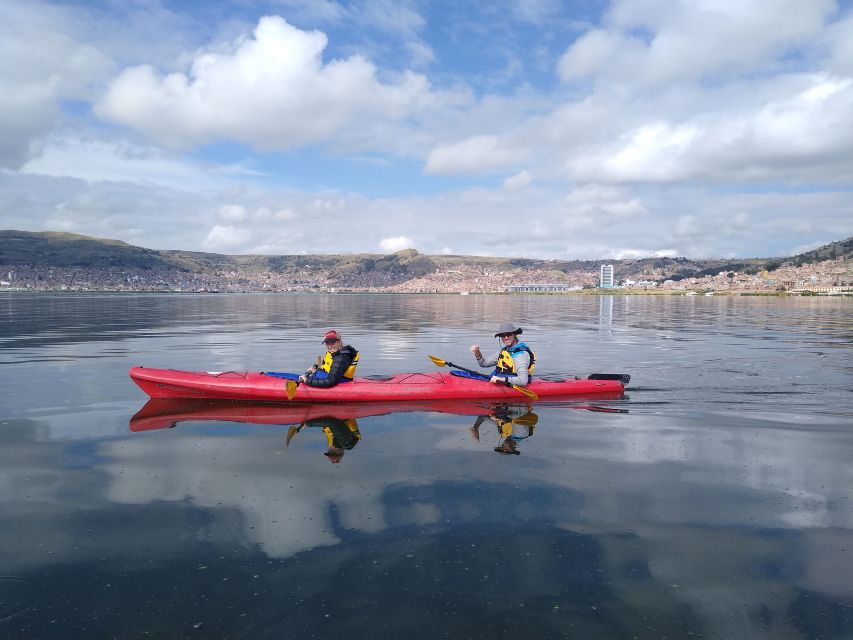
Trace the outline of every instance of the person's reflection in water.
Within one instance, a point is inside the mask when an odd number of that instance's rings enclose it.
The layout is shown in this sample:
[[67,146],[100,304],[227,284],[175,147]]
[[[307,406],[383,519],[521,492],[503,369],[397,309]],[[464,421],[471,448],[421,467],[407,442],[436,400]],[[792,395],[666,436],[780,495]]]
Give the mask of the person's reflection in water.
[[361,438],[356,419],[349,419],[343,420],[339,418],[329,416],[317,418],[307,421],[296,427],[291,428],[286,441],[286,447],[294,435],[306,427],[316,427],[321,429],[327,438],[328,448],[324,454],[331,463],[336,464],[340,462],[345,452],[355,447]]
[[472,437],[476,440],[480,440],[480,428],[483,422],[487,419],[495,423],[501,442],[493,451],[507,455],[520,455],[521,453],[518,449],[519,442],[533,435],[535,426],[538,421],[538,415],[533,412],[529,406],[517,405],[502,405],[494,408],[492,413],[479,416],[471,428]]

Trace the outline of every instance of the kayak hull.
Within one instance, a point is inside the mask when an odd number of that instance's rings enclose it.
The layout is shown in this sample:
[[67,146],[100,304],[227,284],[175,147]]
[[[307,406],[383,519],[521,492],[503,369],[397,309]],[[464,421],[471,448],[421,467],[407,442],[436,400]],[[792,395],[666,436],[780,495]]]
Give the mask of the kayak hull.
[[[527,400],[526,396],[512,388],[476,379],[464,378],[441,372],[400,374],[381,380],[361,378],[326,389],[319,389],[300,384],[292,402],[306,403],[407,401],[418,400],[486,399],[512,401]],[[140,367],[132,367],[129,372],[131,378],[150,398],[192,398],[271,402],[288,402],[284,379],[267,375],[261,372],[198,372]],[[625,385],[619,380],[583,379],[571,378],[559,381],[536,379],[525,388],[542,397],[592,396],[603,394],[622,393]]]

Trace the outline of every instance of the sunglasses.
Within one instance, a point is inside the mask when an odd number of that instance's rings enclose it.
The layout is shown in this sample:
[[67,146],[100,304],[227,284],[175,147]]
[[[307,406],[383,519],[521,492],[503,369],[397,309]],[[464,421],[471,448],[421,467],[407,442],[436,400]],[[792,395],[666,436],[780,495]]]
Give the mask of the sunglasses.
[[327,340],[323,340],[326,345],[331,345],[335,344],[340,340],[338,339],[331,339]]
[[514,336],[517,334],[513,333],[502,333],[498,334],[498,337],[502,339],[508,337]]

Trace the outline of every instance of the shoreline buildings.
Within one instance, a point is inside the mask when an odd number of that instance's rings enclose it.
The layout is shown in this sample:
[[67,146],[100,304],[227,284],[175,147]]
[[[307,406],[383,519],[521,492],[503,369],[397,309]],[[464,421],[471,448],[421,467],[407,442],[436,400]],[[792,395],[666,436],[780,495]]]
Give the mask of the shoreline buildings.
[[599,287],[607,289],[614,287],[614,268],[612,264],[607,264],[605,265],[601,265],[600,270],[600,280]]

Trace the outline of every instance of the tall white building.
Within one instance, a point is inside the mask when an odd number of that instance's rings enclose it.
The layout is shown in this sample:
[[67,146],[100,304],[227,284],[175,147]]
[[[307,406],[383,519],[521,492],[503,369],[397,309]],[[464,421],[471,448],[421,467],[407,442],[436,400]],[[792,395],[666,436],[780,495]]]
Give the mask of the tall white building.
[[613,265],[601,265],[600,270],[600,288],[612,288],[614,285],[614,270]]

